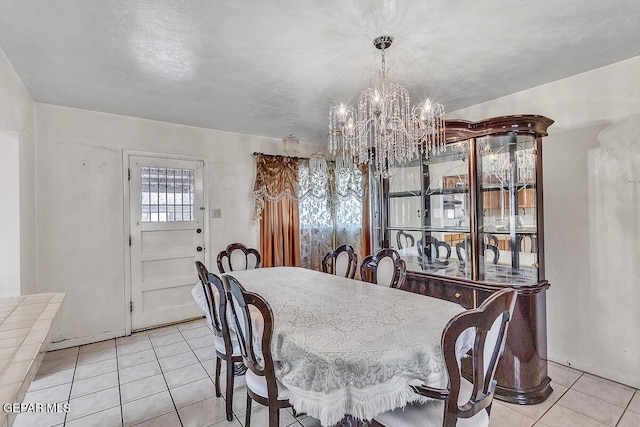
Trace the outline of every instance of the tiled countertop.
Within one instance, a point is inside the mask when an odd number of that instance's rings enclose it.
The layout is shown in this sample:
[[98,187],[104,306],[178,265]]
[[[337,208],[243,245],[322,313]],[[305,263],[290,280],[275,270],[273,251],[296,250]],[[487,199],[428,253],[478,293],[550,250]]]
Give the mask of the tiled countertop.
[[[38,368],[49,341],[49,335],[52,324],[65,298],[65,294],[59,293],[46,293],[7,298],[0,298],[0,404],[21,402]],[[0,409],[0,427],[10,426],[16,414],[7,414]]]

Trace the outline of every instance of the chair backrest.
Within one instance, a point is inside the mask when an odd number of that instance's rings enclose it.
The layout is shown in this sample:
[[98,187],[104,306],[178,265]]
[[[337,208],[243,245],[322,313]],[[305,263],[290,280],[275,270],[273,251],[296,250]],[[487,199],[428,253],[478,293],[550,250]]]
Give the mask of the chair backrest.
[[441,258],[440,248],[444,249],[444,260],[448,260],[451,256],[451,247],[447,242],[441,241],[436,238],[432,236],[425,236],[423,244],[423,239],[419,239],[417,244],[418,250],[419,255],[422,256],[424,254],[428,260],[436,260]]
[[324,272],[354,279],[357,265],[357,256],[353,248],[349,245],[342,245],[336,249],[327,253],[322,260],[322,268]]
[[[442,347],[449,378],[449,395],[445,405],[444,421],[443,426],[455,426],[458,418],[470,418],[482,410],[490,408],[496,386],[495,376],[498,362],[504,350],[506,335],[509,323],[512,318],[517,295],[515,289],[507,288],[499,291],[490,296],[480,307],[466,311],[457,315],[449,321],[443,332],[442,341]],[[460,368],[461,362],[456,352],[458,338],[470,327],[474,332],[475,338],[472,353],[473,377],[473,389],[469,396],[460,396],[461,378]]]
[[530,253],[537,252],[537,237],[534,235],[521,235],[520,246],[518,249],[522,252]]
[[[227,275],[222,277],[227,291],[234,323],[234,329],[238,338],[240,350],[246,367],[257,375],[265,377],[269,396],[277,396],[278,392],[271,348],[271,342],[273,331],[273,313],[269,304],[258,294],[246,291],[242,285],[232,276]],[[250,306],[254,306],[256,310],[250,310]]]
[[261,257],[258,250],[251,248],[247,248],[244,244],[238,243],[232,243],[224,250],[219,253],[217,257],[217,265],[220,273],[226,273],[226,272],[259,268],[261,263]]
[[209,319],[214,332],[217,336],[223,336],[223,329],[227,327],[225,318],[219,314],[226,312],[226,294],[222,282],[218,276],[209,272],[202,262],[195,261],[196,268],[203,290],[209,313]]
[[[470,238],[468,235],[463,241],[456,244],[456,252],[458,259],[462,262],[470,260]],[[497,264],[499,260],[500,256],[500,252],[497,245],[490,244],[484,244],[485,255],[487,251],[492,252],[493,257],[491,261],[493,264]]]
[[490,244],[496,246],[497,248],[499,244],[499,240],[498,237],[492,234],[486,233],[484,235],[484,240],[485,244]]
[[400,257],[398,252],[389,248],[383,248],[375,255],[368,255],[363,260],[360,268],[361,280],[376,284],[397,288],[402,286],[406,277],[406,263]]
[[401,230],[397,232],[396,236],[396,240],[398,248],[399,249],[401,249],[411,247],[415,245],[415,240],[414,236]]
[[500,253],[498,247],[492,244],[485,244],[485,257],[487,253],[487,252],[491,252],[493,255],[492,261],[490,261],[494,264],[497,264],[499,260],[500,256]]

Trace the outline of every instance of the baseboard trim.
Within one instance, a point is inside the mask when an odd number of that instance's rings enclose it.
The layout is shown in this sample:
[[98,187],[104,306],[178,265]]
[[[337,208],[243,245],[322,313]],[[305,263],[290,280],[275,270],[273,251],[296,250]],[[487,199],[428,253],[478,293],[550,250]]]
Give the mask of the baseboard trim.
[[83,337],[79,337],[61,340],[56,342],[50,342],[47,347],[48,351],[58,350],[82,345],[89,344],[114,338],[119,337],[125,336],[125,331],[123,328],[122,330],[105,332],[100,334],[96,334]]
[[582,371],[613,381],[635,388],[640,388],[640,377],[637,370],[635,374],[630,372],[626,373],[610,369],[610,366],[595,365],[573,357],[568,355],[552,352],[548,352],[548,359],[558,364],[562,365]]

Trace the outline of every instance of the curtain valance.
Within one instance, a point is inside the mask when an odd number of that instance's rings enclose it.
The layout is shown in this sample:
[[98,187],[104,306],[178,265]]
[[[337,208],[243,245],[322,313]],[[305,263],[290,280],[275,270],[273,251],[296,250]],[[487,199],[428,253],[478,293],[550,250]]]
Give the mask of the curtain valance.
[[257,168],[254,189],[255,204],[254,221],[260,220],[265,206],[265,201],[276,202],[286,197],[292,201],[297,201],[298,161],[298,159],[284,156],[276,156],[261,154],[257,154]]

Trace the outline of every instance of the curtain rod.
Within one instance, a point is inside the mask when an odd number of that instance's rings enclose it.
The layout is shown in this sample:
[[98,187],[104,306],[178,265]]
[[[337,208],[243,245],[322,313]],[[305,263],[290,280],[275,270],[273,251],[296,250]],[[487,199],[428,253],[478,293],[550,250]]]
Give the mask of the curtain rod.
[[280,155],[268,154],[263,153],[259,152],[253,152],[253,156],[264,155],[262,156],[280,157],[284,157],[296,160],[307,160],[310,158],[304,157],[297,157]]

